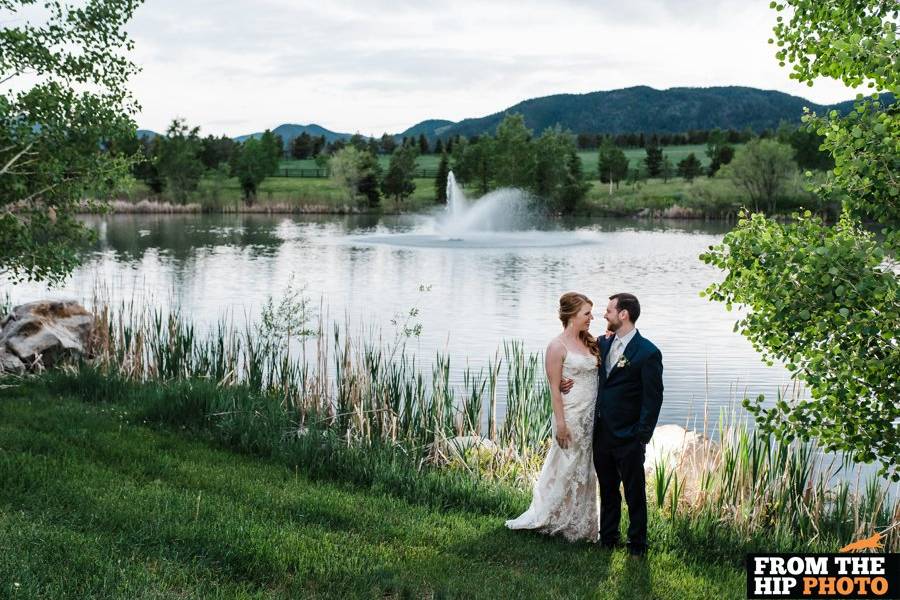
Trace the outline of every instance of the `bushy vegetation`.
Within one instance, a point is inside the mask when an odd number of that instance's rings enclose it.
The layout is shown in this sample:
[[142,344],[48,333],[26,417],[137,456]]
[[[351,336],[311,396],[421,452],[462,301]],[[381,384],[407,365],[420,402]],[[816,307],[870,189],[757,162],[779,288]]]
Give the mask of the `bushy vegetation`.
[[[900,420],[900,384],[895,373],[900,372],[900,349],[896,343],[900,324],[900,275],[896,264],[900,243],[900,206],[896,176],[900,169],[900,113],[894,96],[889,104],[859,95],[855,110],[843,117],[835,110],[826,116],[806,115],[809,132],[825,139],[821,145],[831,153],[834,165],[817,188],[817,195],[841,202],[841,214],[836,223],[828,223],[807,211],[784,224],[760,212],[743,214],[736,228],[701,258],[727,272],[723,282],[711,285],[706,291],[713,300],[747,307],[747,314],[735,325],[768,360],[782,360],[795,377],[807,383],[812,398],[764,406],[761,399],[746,402],[762,428],[783,440],[819,438],[825,448],[846,452],[860,462],[877,462],[881,473],[900,482],[898,424]],[[775,29],[781,64],[792,63],[792,78],[811,84],[820,76],[836,78],[851,86],[866,84],[877,90],[897,91],[900,74],[894,67],[900,54],[895,7],[875,0],[852,5],[837,1],[791,0],[771,3],[778,13],[790,8],[790,19],[779,16]],[[785,150],[760,144],[745,156],[765,165],[765,153],[785,154]],[[763,170],[770,178],[758,180],[756,196],[763,199],[779,170],[771,166]]]

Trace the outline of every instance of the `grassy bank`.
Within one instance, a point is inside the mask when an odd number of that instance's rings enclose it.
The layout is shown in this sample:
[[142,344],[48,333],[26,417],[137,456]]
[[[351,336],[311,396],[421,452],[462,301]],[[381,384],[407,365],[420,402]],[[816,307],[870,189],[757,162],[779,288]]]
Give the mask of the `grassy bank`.
[[[491,598],[742,598],[745,578],[739,567],[692,555],[693,538],[669,536],[644,564],[628,559],[625,554],[504,529],[502,516],[479,510],[437,507],[432,497],[414,503],[385,489],[308,475],[308,465],[283,456],[248,456],[223,449],[222,439],[187,426],[164,426],[150,404],[134,404],[127,395],[114,403],[85,403],[42,384],[0,389],[0,515],[0,595],[12,598],[368,598],[380,597]],[[658,520],[651,534],[660,537]]]
[[[392,214],[407,212],[422,212],[436,209],[433,179],[416,179],[416,192],[401,203],[385,197],[378,208],[372,208],[348,199],[332,179],[298,178],[269,178],[262,183],[258,197],[251,205],[243,201],[240,188],[236,180],[230,179],[219,185],[203,179],[199,190],[185,204],[177,203],[165,195],[158,197],[151,194],[144,184],[137,182],[112,203],[113,210],[119,212],[238,212],[339,214],[369,212]],[[703,176],[690,183],[679,178],[667,180],[651,179],[631,183],[622,182],[610,191],[609,185],[593,180],[585,199],[576,207],[576,216],[617,217],[630,216],[687,218],[732,219],[742,207],[751,206],[747,195],[722,178],[708,178]],[[802,181],[798,179],[778,201],[778,212],[788,213],[802,206],[817,211],[827,210],[819,200],[804,190]],[[468,190],[468,196],[477,197],[478,191]]]
[[[674,178],[667,181],[660,179],[648,179],[636,182],[621,182],[617,187],[595,181],[578,210],[582,214],[597,216],[630,216],[719,219],[733,219],[742,208],[756,209],[746,192],[724,178],[700,176],[690,183],[680,178]],[[825,214],[836,215],[837,205],[831,206],[807,190],[808,184],[804,177],[798,174],[787,185],[784,193],[776,199],[776,213],[788,215],[801,207]],[[759,206],[760,210],[768,210],[767,206]]]
[[[57,375],[59,392],[88,400],[129,398],[156,411],[154,419],[213,432],[229,446],[268,456],[302,456],[306,465],[329,465],[321,473],[388,490],[409,500],[435,498],[438,506],[507,514],[518,502],[503,489],[527,494],[548,447],[550,402],[539,355],[525,353],[520,343],[507,343],[484,370],[464,369],[462,385],[451,384],[449,358],[438,353],[429,366],[428,357],[410,355],[403,336],[382,336],[379,332],[323,320],[323,310],[313,319],[309,303],[288,288],[283,301],[267,303],[261,323],[236,327],[228,321],[219,322],[207,336],[197,335],[192,325],[178,315],[134,307],[114,311],[102,301],[94,301],[100,326],[89,350],[98,358],[72,375]],[[703,442],[683,458],[675,473],[658,468],[649,485],[659,521],[702,541],[709,555],[738,562],[747,549],[829,551],[900,521],[900,503],[887,496],[887,486],[875,479],[851,489],[848,481],[856,475],[841,461],[828,463],[811,442],[781,442],[732,417],[701,425],[718,442]],[[488,438],[497,449],[461,448],[453,442],[462,435]],[[505,376],[506,418],[497,419],[497,390]],[[885,549],[900,549],[900,529],[886,536]],[[305,338],[304,351],[291,350],[291,335]]]
[[268,178],[261,183],[256,199],[251,204],[245,201],[237,178],[218,180],[206,175],[200,182],[199,188],[184,202],[178,202],[166,194],[154,195],[142,181],[132,181],[118,193],[112,204],[113,210],[119,212],[237,212],[306,213],[339,214],[369,212],[392,214],[427,210],[433,207],[435,195],[433,179],[415,179],[416,189],[410,197],[400,202],[387,198],[382,198],[379,207],[368,207],[356,200],[348,198],[345,191],[331,178]]

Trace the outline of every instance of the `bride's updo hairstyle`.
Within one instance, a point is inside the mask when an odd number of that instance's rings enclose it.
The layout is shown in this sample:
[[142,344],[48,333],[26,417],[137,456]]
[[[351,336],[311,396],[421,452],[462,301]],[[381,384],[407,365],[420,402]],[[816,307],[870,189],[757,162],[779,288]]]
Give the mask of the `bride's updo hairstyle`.
[[[560,297],[558,314],[564,328],[567,326],[572,317],[578,314],[582,307],[586,303],[593,306],[593,302],[588,297],[583,294],[575,292],[567,292]],[[579,332],[579,337],[582,342],[596,358],[598,368],[601,364],[600,357],[600,350],[595,338],[587,330]]]

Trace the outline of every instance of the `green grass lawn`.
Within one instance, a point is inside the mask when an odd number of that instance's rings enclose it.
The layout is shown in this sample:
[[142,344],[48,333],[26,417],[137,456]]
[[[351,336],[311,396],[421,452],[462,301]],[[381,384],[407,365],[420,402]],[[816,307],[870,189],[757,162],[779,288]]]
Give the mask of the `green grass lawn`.
[[[668,146],[662,148],[664,155],[668,156],[674,167],[681,160],[687,157],[692,152],[705,167],[710,162],[705,153],[707,148],[705,144]],[[584,150],[577,152],[581,159],[585,172],[595,176],[597,172],[598,150]],[[280,169],[317,169],[314,159],[299,160],[281,160]],[[628,148],[623,151],[633,167],[642,165],[647,152],[642,148]],[[437,154],[420,155],[417,159],[417,166],[421,169],[437,169],[441,156]],[[383,168],[387,169],[390,159],[389,155],[379,155],[379,162]]]
[[389,493],[304,477],[302,469],[267,459],[231,452],[196,434],[143,422],[137,407],[120,404],[89,404],[32,386],[0,389],[0,592],[0,596],[14,598],[376,598],[436,597],[451,598],[743,598],[744,576],[741,568],[689,559],[690,553],[656,549],[645,563],[598,548],[505,529],[501,517],[407,502]]

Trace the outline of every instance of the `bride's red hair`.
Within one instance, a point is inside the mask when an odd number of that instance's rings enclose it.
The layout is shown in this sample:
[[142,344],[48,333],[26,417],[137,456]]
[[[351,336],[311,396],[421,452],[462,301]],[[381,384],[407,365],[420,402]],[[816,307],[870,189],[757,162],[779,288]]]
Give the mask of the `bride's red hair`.
[[[577,314],[585,303],[589,304],[593,307],[593,303],[586,295],[575,292],[567,292],[560,297],[559,302],[559,318],[565,328],[568,324],[569,320]],[[586,330],[579,332],[579,337],[582,342],[597,359],[597,366],[599,367],[601,363],[600,358],[600,350],[595,338]]]

